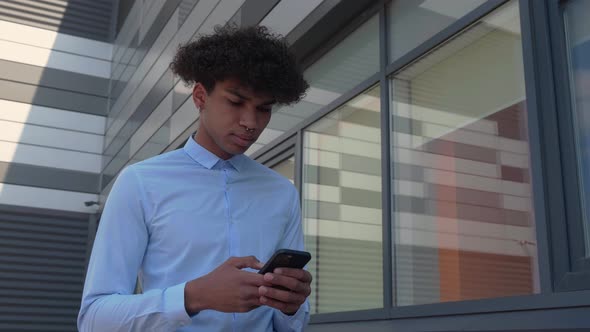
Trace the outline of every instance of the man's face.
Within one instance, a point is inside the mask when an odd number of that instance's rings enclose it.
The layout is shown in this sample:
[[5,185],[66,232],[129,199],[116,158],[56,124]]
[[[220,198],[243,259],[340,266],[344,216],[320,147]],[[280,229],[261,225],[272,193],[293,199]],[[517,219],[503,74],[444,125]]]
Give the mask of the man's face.
[[197,83],[193,90],[193,100],[201,112],[199,129],[195,138],[198,143],[222,159],[229,159],[234,155],[244,153],[258,138],[270,121],[272,106],[275,102],[271,97],[257,93],[233,79],[216,82],[212,93],[207,93],[203,85]]

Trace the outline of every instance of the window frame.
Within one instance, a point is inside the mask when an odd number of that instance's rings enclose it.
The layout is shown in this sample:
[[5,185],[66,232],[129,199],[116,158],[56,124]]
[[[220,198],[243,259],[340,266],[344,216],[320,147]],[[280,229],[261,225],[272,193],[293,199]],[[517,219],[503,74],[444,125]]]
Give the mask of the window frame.
[[[553,248],[554,276],[555,280],[554,285],[556,291],[590,290],[590,258],[586,254],[583,220],[584,216],[582,203],[580,199],[580,180],[577,161],[577,153],[575,145],[575,125],[571,95],[571,90],[569,74],[568,48],[566,38],[565,23],[563,17],[563,7],[569,0],[545,0],[547,11],[550,41],[551,59],[554,77],[553,81],[546,84],[554,83],[556,111],[559,115],[558,122],[560,156],[562,167],[563,204],[565,209],[564,218],[560,220],[550,219],[551,233],[556,235],[552,240]],[[564,256],[570,258],[565,262],[560,262]]]

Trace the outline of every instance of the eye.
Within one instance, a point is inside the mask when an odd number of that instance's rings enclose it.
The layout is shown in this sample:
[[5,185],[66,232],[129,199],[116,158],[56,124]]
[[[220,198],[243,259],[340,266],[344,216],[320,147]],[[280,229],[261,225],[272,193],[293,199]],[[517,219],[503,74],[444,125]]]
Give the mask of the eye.
[[231,99],[227,99],[230,104],[234,106],[238,106],[242,105],[242,101],[238,101],[240,100],[236,101]]

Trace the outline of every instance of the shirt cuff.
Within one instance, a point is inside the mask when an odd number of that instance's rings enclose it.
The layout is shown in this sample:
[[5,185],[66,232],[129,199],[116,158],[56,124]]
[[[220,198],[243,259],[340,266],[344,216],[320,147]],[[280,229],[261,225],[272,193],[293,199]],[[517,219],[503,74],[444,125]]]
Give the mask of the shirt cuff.
[[298,310],[295,314],[291,315],[285,314],[279,310],[275,309],[275,327],[279,327],[275,330],[280,331],[303,331],[304,326],[306,323],[308,312],[308,304],[306,301]]
[[192,322],[191,318],[186,311],[185,306],[184,296],[185,282],[166,289],[164,292],[164,310],[167,316],[171,321],[176,322],[182,326],[188,325]]

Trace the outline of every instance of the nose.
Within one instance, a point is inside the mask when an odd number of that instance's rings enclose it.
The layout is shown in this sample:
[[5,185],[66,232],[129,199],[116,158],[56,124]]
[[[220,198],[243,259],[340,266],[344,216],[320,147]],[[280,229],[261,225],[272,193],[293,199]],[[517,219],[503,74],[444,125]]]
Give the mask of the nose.
[[240,125],[246,128],[247,129],[257,129],[257,123],[256,110],[253,110],[249,108],[246,109],[245,109],[241,112],[240,121]]

